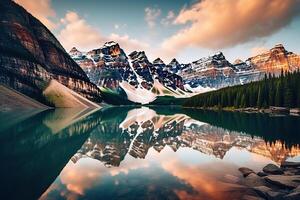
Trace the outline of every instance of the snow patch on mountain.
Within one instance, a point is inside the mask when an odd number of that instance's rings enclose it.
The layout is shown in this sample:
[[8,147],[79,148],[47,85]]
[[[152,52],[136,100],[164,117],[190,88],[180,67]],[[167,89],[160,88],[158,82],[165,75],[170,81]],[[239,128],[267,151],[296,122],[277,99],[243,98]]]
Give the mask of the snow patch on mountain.
[[131,85],[125,81],[121,81],[123,82],[120,82],[120,87],[124,90],[127,95],[128,100],[132,101],[133,102],[144,104],[148,104],[156,99],[157,95],[156,95],[150,91],[142,87],[138,87],[136,88]]
[[193,92],[191,93],[195,93],[200,94],[198,93],[203,93],[211,91],[216,90],[216,88],[207,87],[203,87],[200,85],[194,88],[192,88],[189,84],[185,84],[184,87],[188,90]]

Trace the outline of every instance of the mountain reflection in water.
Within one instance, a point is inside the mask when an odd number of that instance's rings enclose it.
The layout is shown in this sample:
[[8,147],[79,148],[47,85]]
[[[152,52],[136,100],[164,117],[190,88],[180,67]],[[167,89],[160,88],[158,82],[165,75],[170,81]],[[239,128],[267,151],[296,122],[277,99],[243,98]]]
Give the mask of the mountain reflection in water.
[[[155,107],[151,108],[143,107],[138,108],[120,107],[103,109],[98,111],[88,110],[62,109],[22,114],[22,117],[16,117],[19,113],[0,113],[1,119],[0,127],[1,155],[5,162],[1,166],[1,186],[3,190],[2,199],[35,199],[39,197],[43,199],[232,199],[254,194],[243,185],[241,175],[237,169],[242,166],[249,167],[258,170],[267,163],[280,163],[287,159],[297,159],[300,154],[299,141],[300,119],[292,116],[280,117],[270,117],[266,115],[205,111],[174,108]],[[4,115],[11,123],[4,123]]]

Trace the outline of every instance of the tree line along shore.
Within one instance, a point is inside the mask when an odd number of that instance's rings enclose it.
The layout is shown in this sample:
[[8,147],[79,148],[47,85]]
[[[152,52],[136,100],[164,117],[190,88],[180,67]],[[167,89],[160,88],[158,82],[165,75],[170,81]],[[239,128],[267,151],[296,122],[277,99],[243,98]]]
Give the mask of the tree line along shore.
[[272,74],[266,74],[263,80],[246,84],[223,88],[218,90],[200,94],[192,97],[185,101],[183,105],[184,107],[188,107],[208,109],[238,110],[250,110],[254,111],[259,110],[266,110],[271,108],[274,110],[282,111],[289,110],[296,110],[298,113],[300,106],[300,73],[299,68],[297,71],[291,72],[285,72],[284,73],[282,69],[280,76],[276,76]]

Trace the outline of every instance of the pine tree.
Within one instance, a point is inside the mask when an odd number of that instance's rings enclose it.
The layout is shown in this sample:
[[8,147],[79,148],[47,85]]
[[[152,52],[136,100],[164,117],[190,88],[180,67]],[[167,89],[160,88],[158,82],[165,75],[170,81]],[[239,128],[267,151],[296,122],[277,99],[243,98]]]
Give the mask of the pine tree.
[[281,86],[282,88],[281,83],[281,82],[280,80],[277,84],[276,88],[275,99],[275,106],[282,106],[282,91]]
[[269,87],[268,100],[268,105],[270,106],[274,106],[274,97],[275,93],[273,83],[270,83]]
[[275,105],[275,106],[298,107],[300,108],[300,71],[289,73],[288,72],[284,73],[282,69],[280,77],[275,77],[269,74],[269,77],[265,76],[264,80],[243,85],[236,86],[224,88],[219,90],[201,94],[195,96],[186,101],[185,105],[189,106],[204,107],[209,107],[218,106],[220,107],[233,106],[237,108],[242,107],[266,107]]
[[[297,97],[297,101],[296,99],[297,103],[296,101],[296,107],[300,108],[300,87],[298,84],[298,87],[296,91],[297,95],[296,93]],[[300,81],[298,81],[299,83],[300,85]],[[300,75],[299,74],[299,76],[300,76]]]
[[245,108],[246,106],[246,101],[245,94],[243,94],[241,98],[241,103],[240,104],[242,108]]
[[291,108],[293,104],[293,94],[291,89],[288,85],[285,87],[284,98],[284,107]]
[[257,104],[255,105],[259,108],[261,108],[263,103],[263,93],[261,87],[259,87],[257,99]]

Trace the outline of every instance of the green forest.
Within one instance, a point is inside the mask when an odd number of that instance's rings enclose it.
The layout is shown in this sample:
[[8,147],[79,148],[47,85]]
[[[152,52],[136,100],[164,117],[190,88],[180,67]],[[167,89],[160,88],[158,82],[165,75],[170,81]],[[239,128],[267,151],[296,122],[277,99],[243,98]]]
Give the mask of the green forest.
[[267,108],[271,106],[283,107],[292,108],[300,108],[300,71],[298,70],[293,72],[285,72],[285,74],[282,70],[280,76],[276,77],[271,74],[268,75],[266,74],[263,80],[242,85],[235,86],[223,88],[218,90],[200,94],[190,98],[184,102],[184,106],[189,107],[214,107],[223,108],[227,107],[240,108],[252,107],[261,108]]

